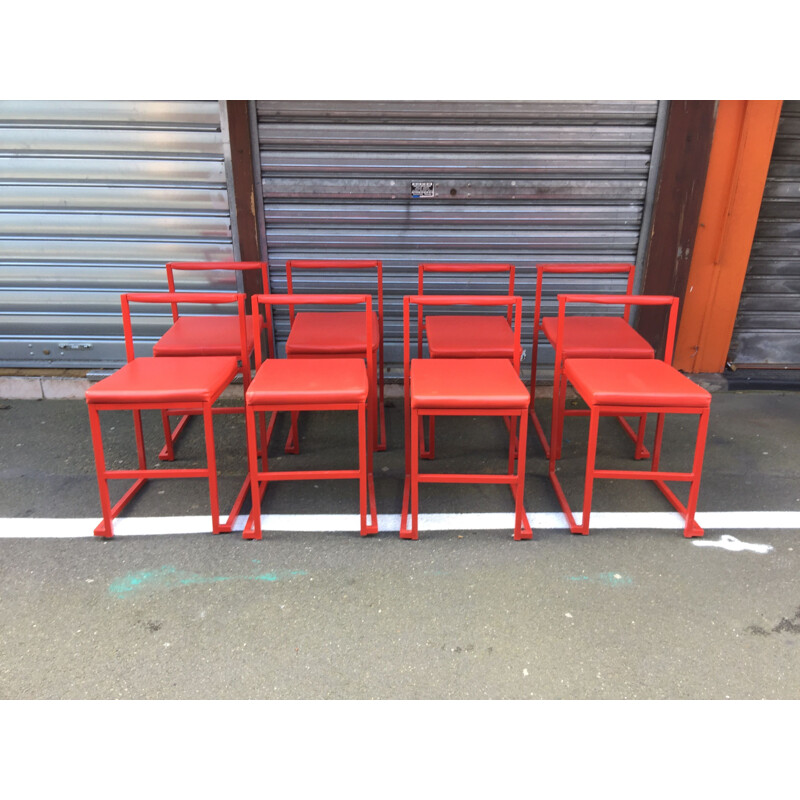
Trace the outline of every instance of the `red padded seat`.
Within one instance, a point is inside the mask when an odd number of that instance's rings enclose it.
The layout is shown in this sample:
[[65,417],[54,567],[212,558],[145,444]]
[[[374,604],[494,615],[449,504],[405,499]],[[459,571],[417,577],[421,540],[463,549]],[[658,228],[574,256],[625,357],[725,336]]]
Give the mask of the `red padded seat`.
[[[238,316],[219,315],[217,316],[180,316],[153,347],[153,354],[160,357],[193,355],[204,356],[240,355],[241,347],[239,321]],[[253,349],[252,320],[248,317],[246,321],[246,333],[247,353]]]
[[530,399],[528,391],[520,379],[512,363],[505,359],[416,359],[411,361],[410,371],[412,408],[474,408],[485,409],[527,408]]
[[[327,355],[364,353],[365,349],[365,316],[363,312],[297,312],[286,343],[286,355],[322,354]],[[380,342],[380,326],[377,313],[372,312],[373,320],[372,324],[373,350],[377,350]],[[332,321],[332,314],[336,315]]]
[[484,315],[428,315],[425,320],[430,357],[435,358],[513,358],[514,334],[505,317]]
[[[650,344],[621,317],[589,316],[567,316],[564,321],[563,346],[564,358],[622,357],[629,358],[654,358],[654,351]],[[557,337],[558,317],[542,318],[542,329],[550,342],[555,344]]]
[[[354,403],[365,402],[369,392],[369,383],[365,361],[359,359],[304,358],[300,359],[274,359],[264,361],[259,368],[246,393],[246,403],[254,405],[291,405],[309,403],[319,404]],[[362,322],[365,316],[361,313]]]
[[652,359],[632,361],[628,359],[582,359],[566,360],[565,375],[586,402],[595,405],[616,405],[670,407],[693,406],[710,406],[711,394],[669,365],[660,360]]
[[188,359],[181,357],[141,357],[129,362],[116,372],[86,390],[86,402],[107,404],[120,403],[165,404],[199,403],[212,401],[226,388],[238,371],[237,359],[230,356],[211,356]]

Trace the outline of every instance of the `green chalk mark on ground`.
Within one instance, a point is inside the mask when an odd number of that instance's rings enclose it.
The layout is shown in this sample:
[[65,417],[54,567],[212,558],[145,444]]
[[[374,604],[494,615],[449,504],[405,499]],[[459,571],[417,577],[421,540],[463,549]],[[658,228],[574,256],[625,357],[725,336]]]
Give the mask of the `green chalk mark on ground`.
[[127,597],[143,589],[157,590],[173,589],[179,587],[192,585],[218,583],[230,581],[242,581],[253,580],[275,582],[288,578],[306,575],[306,570],[284,570],[253,575],[211,576],[180,570],[173,566],[165,565],[158,569],[131,573],[112,582],[109,586],[109,593],[118,598]]

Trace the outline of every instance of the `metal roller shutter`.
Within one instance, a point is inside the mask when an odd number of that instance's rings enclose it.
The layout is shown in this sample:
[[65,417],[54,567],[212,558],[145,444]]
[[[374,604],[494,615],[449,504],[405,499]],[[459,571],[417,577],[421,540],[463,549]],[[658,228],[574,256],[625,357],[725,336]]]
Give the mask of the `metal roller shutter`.
[[[0,101],[0,367],[111,367],[125,362],[119,296],[124,291],[166,290],[165,262],[173,260],[229,260],[234,258],[219,102]],[[164,329],[164,316],[143,314],[134,330],[151,339]],[[183,284],[197,289],[222,287],[216,274]]]
[[800,101],[784,101],[735,326],[728,361],[736,367],[800,367]]
[[[643,237],[654,181],[653,153],[665,115],[658,101],[472,103],[462,102],[316,102],[258,101],[257,115],[267,249],[273,292],[286,291],[285,262],[294,258],[377,258],[384,263],[387,362],[402,362],[402,295],[415,292],[417,264],[427,261],[511,262],[517,266],[517,290],[525,299],[524,343],[530,347],[536,262],[553,261],[641,262]],[[356,279],[315,273],[296,283],[297,289],[359,290]],[[547,313],[554,312],[556,291],[622,290],[623,283],[583,281],[553,284],[545,299]],[[465,279],[445,286],[454,292],[502,291],[501,282],[476,285]],[[434,197],[412,197],[412,182],[433,182]],[[278,341],[284,341],[288,331],[286,314],[276,319]],[[542,353],[542,361],[552,360],[552,353]]]

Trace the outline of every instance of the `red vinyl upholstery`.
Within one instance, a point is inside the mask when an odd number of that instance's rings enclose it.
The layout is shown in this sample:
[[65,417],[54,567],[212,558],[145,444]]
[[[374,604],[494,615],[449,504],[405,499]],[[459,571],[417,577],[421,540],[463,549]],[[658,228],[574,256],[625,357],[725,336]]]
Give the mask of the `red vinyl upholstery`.
[[[564,358],[590,358],[597,357],[620,358],[654,358],[654,348],[621,317],[585,316],[569,316],[564,319],[564,340],[562,345]],[[550,343],[555,344],[557,336],[558,317],[553,317],[542,318],[542,328]]]
[[[238,316],[180,316],[153,347],[153,356],[209,356],[232,355],[239,356],[241,348]],[[252,319],[247,318],[246,323],[246,333],[247,353],[253,349]]]
[[474,359],[416,359],[411,362],[411,404],[413,408],[523,408],[527,409],[530,398],[527,389],[521,381],[511,361],[504,359]]
[[[320,404],[353,403],[366,402],[369,391],[369,382],[365,362],[361,359],[350,359],[309,358],[305,359],[276,359],[264,361],[246,392],[246,403],[258,405],[284,404],[289,405],[309,403]],[[360,315],[363,324],[363,311]]]
[[[331,355],[364,353],[365,348],[364,312],[313,312],[305,311],[296,313],[286,344],[287,355],[319,354]],[[380,341],[380,326],[377,313],[373,312],[372,348],[377,351]]]
[[631,361],[627,359],[567,359],[565,367],[565,374],[576,390],[588,402],[598,405],[621,405],[640,406],[646,404],[677,407],[684,406],[709,406],[711,401],[710,393],[670,366],[659,360],[651,359]]
[[210,401],[225,388],[237,372],[237,363],[234,357],[198,357],[190,361],[185,358],[175,357],[158,358],[140,357],[126,364],[116,372],[86,390],[86,401],[94,403],[189,403]]
[[431,315],[426,318],[426,329],[430,357],[435,358],[512,358],[514,350],[514,335],[505,317],[469,315],[456,316],[446,315]]

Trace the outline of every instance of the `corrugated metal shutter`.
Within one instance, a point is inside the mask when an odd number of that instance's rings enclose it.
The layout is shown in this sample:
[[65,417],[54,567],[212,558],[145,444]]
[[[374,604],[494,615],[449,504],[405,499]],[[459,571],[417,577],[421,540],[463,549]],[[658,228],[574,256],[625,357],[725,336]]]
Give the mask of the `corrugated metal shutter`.
[[800,101],[784,101],[763,198],[730,349],[729,362],[738,367],[800,367]]
[[[660,114],[658,101],[473,103],[460,102],[316,102],[258,101],[257,112],[267,246],[273,292],[285,291],[285,262],[294,258],[378,258],[385,264],[386,361],[402,361],[402,295],[415,292],[417,264],[427,261],[511,262],[517,266],[517,288],[526,300],[524,339],[530,347],[536,261],[578,261],[631,262],[641,255],[640,239],[652,186],[652,156]],[[315,272],[296,288],[357,290],[358,283]],[[587,279],[566,285],[574,291],[622,289],[624,285]],[[465,281],[445,284],[450,291],[502,290],[502,281],[477,286]],[[412,198],[411,181],[433,181],[434,198]],[[566,286],[554,283],[545,300],[547,314],[555,310],[555,294]],[[285,314],[275,320],[279,342],[284,341],[289,327]]]
[[[124,362],[119,296],[124,291],[166,290],[165,262],[172,260],[231,260],[233,251],[219,102],[0,101],[0,366],[110,367]],[[163,316],[142,315],[134,331],[151,338],[164,329]],[[184,285],[202,289],[219,279],[205,277]]]

